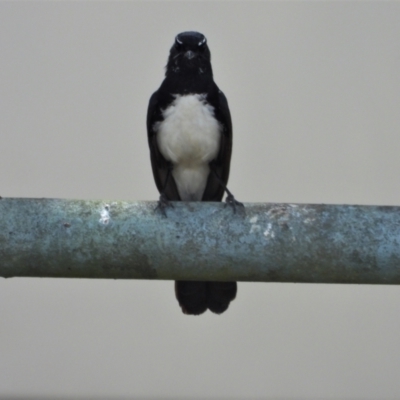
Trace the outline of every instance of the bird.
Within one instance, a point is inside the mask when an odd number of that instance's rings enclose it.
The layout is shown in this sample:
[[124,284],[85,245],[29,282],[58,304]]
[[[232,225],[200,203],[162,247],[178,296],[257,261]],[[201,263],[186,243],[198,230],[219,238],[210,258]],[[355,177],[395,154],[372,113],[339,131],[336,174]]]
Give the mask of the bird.
[[[227,98],[214,82],[211,61],[211,55],[206,38],[203,34],[193,31],[188,31],[177,34],[171,48],[166,66],[165,77],[158,90],[153,93],[149,101],[147,116],[147,130],[153,176],[160,195],[157,208],[165,215],[165,209],[171,205],[170,201],[222,201],[225,191],[227,203],[235,209],[244,205],[237,201],[227,187],[232,149],[232,123]],[[235,299],[237,291],[237,282],[230,282],[175,281],[175,295],[184,314],[199,315],[209,310],[219,315],[227,310],[231,301]]]

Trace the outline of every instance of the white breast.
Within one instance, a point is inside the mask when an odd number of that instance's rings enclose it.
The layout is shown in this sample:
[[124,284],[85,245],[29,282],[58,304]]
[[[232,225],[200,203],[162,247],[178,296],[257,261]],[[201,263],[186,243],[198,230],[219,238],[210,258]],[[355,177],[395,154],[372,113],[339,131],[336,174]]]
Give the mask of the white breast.
[[157,133],[158,146],[163,156],[174,165],[172,173],[177,185],[181,200],[201,200],[206,185],[209,172],[208,163],[216,157],[218,153],[220,142],[221,127],[219,123],[214,117],[214,108],[204,101],[205,95],[193,94],[195,95],[176,96],[174,101],[163,113],[164,120],[153,126]]

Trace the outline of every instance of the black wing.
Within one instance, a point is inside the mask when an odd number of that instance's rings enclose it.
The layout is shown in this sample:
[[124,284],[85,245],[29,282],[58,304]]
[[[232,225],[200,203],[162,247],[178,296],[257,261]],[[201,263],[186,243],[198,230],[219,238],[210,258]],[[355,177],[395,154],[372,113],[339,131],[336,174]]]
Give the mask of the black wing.
[[[227,100],[222,91],[218,90],[217,100],[214,105],[213,103],[215,116],[221,124],[222,128],[219,153],[216,159],[211,162],[210,165],[211,170],[207,182],[207,184],[201,201],[221,201],[228,181],[232,148],[232,122]],[[220,180],[214,175],[217,174]],[[221,185],[221,180],[225,186]]]
[[[147,124],[148,142],[150,150],[150,155],[153,174],[157,188],[160,194],[163,193],[167,196],[168,200],[181,200],[174,180],[170,174],[172,167],[171,163],[166,160],[160,152],[158,146],[156,133],[154,129],[154,124],[162,119],[162,113],[159,101],[159,93],[157,90],[151,97],[149,103],[147,115]],[[167,180],[168,175],[170,175],[168,181]]]

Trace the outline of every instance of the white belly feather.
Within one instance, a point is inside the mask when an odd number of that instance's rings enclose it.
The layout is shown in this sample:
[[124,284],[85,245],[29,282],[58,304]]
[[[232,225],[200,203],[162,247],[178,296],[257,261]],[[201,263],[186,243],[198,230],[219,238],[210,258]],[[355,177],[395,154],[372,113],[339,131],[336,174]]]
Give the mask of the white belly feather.
[[205,95],[194,94],[182,96],[176,95],[173,104],[163,111],[164,121],[157,123],[154,127],[157,133],[157,140],[160,151],[165,158],[174,165],[172,174],[176,182],[181,199],[185,201],[201,200],[206,185],[209,172],[209,167],[208,163],[216,157],[219,149],[221,129],[219,122],[214,117],[214,107],[204,103]]

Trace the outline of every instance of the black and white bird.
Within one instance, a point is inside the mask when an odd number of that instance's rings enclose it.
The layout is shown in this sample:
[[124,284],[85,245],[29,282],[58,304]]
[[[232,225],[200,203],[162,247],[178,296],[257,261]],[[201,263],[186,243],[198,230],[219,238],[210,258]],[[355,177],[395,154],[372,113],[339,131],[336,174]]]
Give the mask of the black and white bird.
[[[150,98],[147,117],[147,126],[152,168],[156,185],[160,193],[159,207],[164,213],[169,201],[221,201],[225,191],[227,194],[226,202],[234,207],[243,205],[236,201],[226,186],[228,181],[232,146],[232,122],[226,97],[214,82],[211,64],[211,57],[205,36],[197,32],[184,32],[177,35],[170,51],[164,80],[159,88]],[[237,288],[236,282],[210,282],[176,281],[175,286],[176,297],[184,313],[198,315],[209,309],[213,312],[220,314],[228,308],[229,304],[236,296]]]

